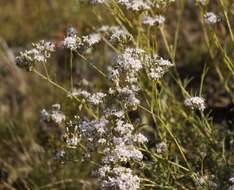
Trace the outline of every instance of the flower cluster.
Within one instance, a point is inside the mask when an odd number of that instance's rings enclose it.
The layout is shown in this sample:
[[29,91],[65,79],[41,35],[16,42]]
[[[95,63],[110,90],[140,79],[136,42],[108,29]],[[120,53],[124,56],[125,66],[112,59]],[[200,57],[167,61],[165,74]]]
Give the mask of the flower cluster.
[[111,42],[115,42],[131,40],[131,37],[129,33],[124,29],[119,26],[107,26],[105,25],[101,27],[96,31],[102,34],[107,35],[107,38],[109,38]]
[[[64,91],[71,100],[78,100],[68,109],[70,114],[65,117],[59,104],[54,104],[49,111],[43,109],[40,116],[43,124],[53,124],[59,131],[59,138],[63,140],[55,155],[56,159],[64,159],[69,158],[69,154],[74,152],[79,156],[83,156],[80,161],[94,160],[98,163],[95,168],[98,184],[101,189],[112,190],[137,190],[141,188],[140,179],[145,183],[143,188],[156,186],[162,182],[155,182],[147,179],[147,169],[154,165],[155,171],[161,168],[161,164],[156,165],[165,155],[168,159],[173,157],[170,153],[172,143],[178,144],[175,140],[170,142],[169,134],[173,139],[183,135],[173,135],[174,130],[170,130],[172,124],[178,122],[172,113],[177,109],[167,108],[165,102],[169,97],[174,98],[169,102],[176,106],[176,98],[170,94],[173,90],[167,90],[166,83],[158,81],[174,66],[174,61],[167,60],[157,54],[157,52],[163,53],[165,49],[169,51],[174,49],[169,47],[172,40],[165,35],[161,29],[166,19],[162,14],[166,6],[175,0],[90,0],[93,4],[97,3],[106,5],[111,9],[110,3],[114,3],[113,7],[117,9],[115,14],[119,16],[116,20],[119,26],[102,26],[91,33],[79,36],[75,28],[69,28],[65,37],[61,43],[62,48],[69,50],[72,55],[76,53],[87,63],[91,65],[85,56],[91,56],[90,51],[79,53],[86,48],[91,51],[97,43],[104,42],[110,49],[108,56],[114,55],[113,63],[109,67],[107,76],[96,64],[93,68],[109,80],[105,88],[108,84],[107,90],[94,91],[89,89],[95,85],[91,85],[86,81],[82,82],[85,87],[73,88],[73,84],[70,91],[65,84],[61,86],[39,72],[35,72],[55,86]],[[55,45],[49,42],[41,41],[33,45],[33,49],[20,53],[16,64],[31,71],[36,63],[45,63],[55,49]],[[192,110],[204,111],[206,107],[204,98],[198,96],[192,97],[185,98],[184,104]],[[146,125],[153,122],[157,130],[153,130],[152,142],[153,146],[143,146],[149,141],[140,131]],[[192,173],[197,187],[217,187],[215,183],[206,176],[196,176]],[[211,12],[207,12],[204,16],[205,24],[214,24],[218,22],[220,17]],[[151,31],[162,34],[163,38],[159,43],[151,41]],[[170,164],[182,171],[187,171],[185,162],[177,164],[173,161],[168,160]],[[137,107],[147,112],[149,116],[143,114],[138,117]],[[207,5],[208,0],[196,0],[196,3],[203,6]],[[160,125],[166,125],[167,133],[161,133]],[[186,112],[178,112],[179,118],[188,116]],[[146,34],[142,35],[147,27],[150,36],[148,40]],[[72,115],[79,108],[81,117]],[[163,141],[153,144],[158,135]],[[146,126],[147,132],[151,133],[153,128]],[[140,118],[142,123],[137,124],[133,122]],[[137,17],[136,21],[132,23],[130,17]],[[180,156],[176,155],[176,159],[184,158],[184,154]],[[70,57],[72,71],[73,56]],[[167,48],[160,47],[163,42]],[[145,172],[136,172],[142,168]],[[187,124],[187,119],[181,124]],[[167,110],[169,115],[164,117]],[[74,82],[71,76],[71,85]],[[157,26],[152,30],[151,26]],[[171,54],[176,52],[167,52]],[[229,182],[233,183],[234,179]]]
[[157,80],[161,78],[168,70],[169,68],[173,66],[173,63],[172,63],[168,60],[162,58],[157,55],[153,55],[154,56],[150,57],[147,58],[146,67],[147,65],[146,70],[149,78],[153,80]]
[[201,97],[195,96],[196,97],[192,97],[185,99],[184,104],[194,110],[197,110],[204,111],[206,107],[205,103],[205,99]]
[[160,25],[164,23],[165,21],[165,17],[161,15],[158,15],[153,17],[149,16],[145,16],[143,19],[142,23],[145,25],[153,26],[156,25]]
[[90,34],[86,36],[83,36],[83,42],[87,44],[88,47],[89,45],[89,47],[94,45],[95,44],[99,43],[101,40],[101,35],[98,33],[92,33],[94,34]]
[[195,183],[197,187],[206,187],[210,189],[214,189],[217,188],[217,184],[215,183],[213,179],[214,177],[213,175],[209,176],[205,175],[206,176],[199,176],[197,173],[195,176]]
[[[126,9],[134,11],[146,11],[151,9],[152,8],[159,8],[163,6],[166,6],[171,3],[175,1],[176,0],[150,0],[152,1],[144,0],[116,0],[116,4],[117,3],[125,7],[126,7]],[[94,4],[100,4],[109,3],[112,1],[108,0],[89,0]]]
[[[98,170],[99,180],[100,185],[105,189],[111,189],[111,188],[124,190],[127,189],[138,189],[140,184],[139,179],[135,174],[134,176],[130,168],[121,166],[123,163],[134,162],[140,162],[143,158],[143,154],[139,151],[137,147],[141,144],[147,142],[147,138],[143,134],[134,132],[134,128],[133,125],[127,122],[123,111],[118,111],[114,109],[106,111],[100,119],[89,120],[85,120],[76,125],[77,130],[80,135],[81,142],[86,146],[87,155],[91,155],[95,151],[102,152],[102,162],[103,166]],[[126,182],[126,176],[128,179]]]
[[159,155],[160,154],[167,152],[168,148],[167,144],[164,142],[162,142],[156,145],[156,151]]
[[220,17],[215,14],[216,13],[211,12],[207,12],[204,16],[205,23],[208,24],[212,24],[210,25],[215,24],[220,21]]
[[234,184],[234,177],[230,177],[229,180],[230,183],[233,184]]
[[93,33],[80,37],[78,37],[76,29],[72,28],[69,28],[67,32],[67,36],[64,39],[62,43],[63,47],[67,48],[65,49],[69,49],[73,51],[74,51],[82,47],[87,46],[85,47],[90,47],[100,42],[101,40],[101,34],[99,33]]
[[89,151],[93,151],[98,150],[100,145],[103,145],[107,143],[107,138],[109,130],[107,126],[109,123],[109,121],[104,117],[101,118],[97,120],[90,120],[92,121],[85,120],[81,122],[78,126],[79,131],[82,137],[82,139],[85,145],[86,145],[86,149]]
[[74,51],[82,47],[91,47],[98,43],[102,40],[103,37],[105,37],[112,42],[122,42],[126,41],[131,40],[131,36],[130,35],[127,31],[123,29],[119,26],[102,26],[101,28],[97,29],[98,30],[94,33],[93,33],[79,37],[78,38],[77,33],[72,30],[73,31],[68,32],[67,36],[65,38],[62,43],[63,47],[64,47],[73,51]]
[[50,54],[55,51],[55,46],[52,42],[48,42],[43,40],[37,43],[33,43],[32,46],[33,48],[29,50],[23,51],[25,52],[20,52],[20,54],[17,58],[16,56],[16,64],[20,67],[26,69],[27,71],[31,71],[35,65],[35,64],[42,63],[46,63],[48,58],[52,55]]
[[70,93],[72,94],[67,95],[72,98],[73,97],[80,97],[87,101],[88,102],[94,105],[99,105],[97,104],[103,103],[103,100],[106,96],[106,94],[102,92],[97,92],[92,94],[89,92],[85,90],[75,89],[74,88],[73,92]]
[[57,124],[60,124],[65,121],[66,117],[65,116],[60,110],[61,107],[60,104],[55,104],[51,106],[53,107],[52,108],[51,111],[46,111],[48,110],[43,109],[40,114],[41,121],[48,122],[52,121],[53,122]]
[[131,169],[124,167],[119,166],[111,168],[112,167],[107,166],[103,166],[103,167],[99,169],[98,173],[100,177],[99,184],[100,182],[101,189],[105,189],[109,190],[113,189],[124,190],[136,190],[140,188],[140,180],[138,176],[133,174],[133,172]]
[[138,83],[140,76],[140,71],[144,70],[149,78],[152,80],[157,80],[161,78],[168,70],[173,64],[169,61],[162,58],[156,55],[152,55],[147,53],[142,49],[126,48],[122,54],[118,55],[115,64],[113,64],[113,67],[109,68],[109,77],[113,82],[115,86],[113,90],[111,87],[110,92],[112,94],[117,94],[121,99],[124,103],[125,107],[131,108],[135,109],[140,102],[136,97],[138,92],[140,88]]
[[62,44],[63,44],[64,47],[73,51],[75,50],[82,45],[81,39],[75,35],[73,36],[69,36],[65,37],[65,38]]
[[152,4],[151,2],[143,0],[118,0],[119,3],[125,6],[126,6],[127,9],[130,9],[136,11],[145,10],[149,10],[151,8]]
[[71,121],[69,121],[66,125],[66,130],[64,136],[63,134],[63,138],[65,142],[66,147],[69,148],[77,148],[78,144],[80,141],[80,136],[78,132],[78,126]]
[[231,185],[228,189],[229,190],[234,190],[234,177],[230,177],[232,178],[229,178],[229,183],[230,181]]

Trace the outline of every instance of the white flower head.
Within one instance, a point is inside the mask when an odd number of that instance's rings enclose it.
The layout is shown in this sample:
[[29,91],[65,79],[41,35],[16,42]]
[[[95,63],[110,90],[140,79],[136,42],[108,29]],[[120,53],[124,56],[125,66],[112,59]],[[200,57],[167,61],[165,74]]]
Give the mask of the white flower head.
[[108,32],[110,33],[110,39],[112,42],[117,41],[126,40],[131,38],[129,34],[128,34],[126,30],[123,29],[119,26],[112,26],[108,28]]
[[75,35],[71,36],[68,36],[64,39],[63,44],[64,47],[66,48],[74,51],[75,50],[80,46],[82,45],[81,40]]
[[204,111],[206,107],[205,103],[205,99],[202,97],[194,96],[196,97],[192,97],[185,99],[184,104],[194,110],[197,110],[195,109],[202,111]]
[[42,121],[46,121],[47,122],[52,121],[57,124],[60,124],[65,121],[66,117],[60,110],[60,104],[56,104],[52,105],[52,110],[50,111],[46,111],[44,108],[40,113],[40,117]]
[[156,149],[157,153],[161,154],[162,153],[166,152],[168,148],[166,143],[164,142],[160,142],[162,143],[157,144]]
[[[106,177],[101,180],[100,179],[100,184],[103,189],[111,189],[128,190],[136,190],[140,189],[140,180],[138,176],[134,175],[132,170],[128,168],[120,166],[118,166],[109,171],[105,173]],[[108,171],[108,168],[107,169]]]
[[93,46],[95,44],[99,43],[101,40],[101,35],[98,33],[92,33],[94,34],[90,34],[88,35],[83,37],[83,42],[87,44],[89,45],[87,46]]
[[141,144],[148,142],[147,136],[146,138],[142,133],[140,133],[135,135],[133,140],[135,140],[133,141]]
[[128,9],[135,11],[145,10],[149,10],[153,4],[149,1],[141,0],[118,0],[119,3],[123,5]]
[[96,92],[98,93],[93,94],[88,97],[88,101],[93,104],[96,105],[97,105],[103,102],[103,100],[106,95],[107,94],[105,94],[101,92]]
[[229,182],[232,184],[234,184],[234,177],[230,177],[232,178],[229,178]]
[[158,80],[159,79],[168,71],[170,67],[174,66],[175,65],[168,60],[162,58],[157,55],[153,55],[152,57],[148,57],[146,63],[148,68],[147,73],[150,79],[154,80]]
[[77,136],[73,134],[69,134],[71,135],[68,135],[66,139],[66,143],[69,148],[76,148],[79,142],[79,140]]
[[124,121],[120,120],[118,120],[116,124],[116,127],[113,129],[121,135],[123,135],[131,133],[134,129],[133,125],[128,123],[124,123]]
[[165,17],[161,15],[156,15],[158,16],[150,17],[151,16],[146,16],[144,17],[142,22],[143,24],[151,26],[156,25],[160,25],[164,23],[165,21]]
[[24,52],[20,52],[20,55],[16,57],[16,64],[20,67],[24,68],[29,71],[31,71],[34,66],[38,63],[46,63],[48,58],[52,55],[50,54],[55,51],[55,45],[51,42],[49,42],[42,40],[36,43],[32,43],[32,46],[33,48],[29,50],[25,50]]
[[64,120],[65,122],[66,117],[65,116],[62,112],[54,111],[52,111],[51,116],[50,116],[52,121],[53,121],[58,124],[61,124]]
[[141,151],[138,150],[135,146],[131,145],[127,145],[124,143],[119,143],[121,144],[117,144],[113,150],[108,154],[107,155],[107,156],[103,158],[103,161],[106,163],[110,163],[127,162],[133,160],[137,161],[141,161],[143,159],[143,155]]
[[220,21],[220,17],[215,14],[216,13],[211,12],[207,12],[204,16],[205,23],[208,24],[212,24],[210,25],[215,24]]
[[144,52],[145,51],[141,49],[127,48],[126,48],[123,54],[119,55],[117,59],[117,64],[122,68],[125,70],[132,70],[136,72],[137,72],[143,68],[142,59],[141,61],[141,56]]

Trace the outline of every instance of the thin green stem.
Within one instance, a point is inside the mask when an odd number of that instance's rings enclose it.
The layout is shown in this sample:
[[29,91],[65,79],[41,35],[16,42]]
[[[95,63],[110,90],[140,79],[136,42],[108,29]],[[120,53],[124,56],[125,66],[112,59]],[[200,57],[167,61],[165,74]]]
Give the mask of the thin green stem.
[[37,75],[43,79],[47,81],[54,86],[61,90],[67,94],[69,94],[69,91],[67,90],[63,87],[56,83],[50,79],[46,77],[38,71],[35,69],[33,69],[32,72],[33,72]]
[[71,49],[70,51],[70,79],[71,91],[73,91],[73,53]]
[[77,51],[76,50],[77,55],[81,57],[86,63],[94,69],[105,78],[107,78],[107,75],[97,67],[93,64],[88,61],[88,59],[81,54]]
[[172,61],[174,60],[173,57],[173,52],[172,52],[168,42],[164,28],[164,26],[161,26],[160,28],[161,36],[162,34],[164,44],[169,55]]
[[47,68],[45,62],[42,63],[42,64],[45,71],[46,75],[48,79],[50,78]]
[[[45,76],[35,69],[33,69],[32,72],[33,72],[41,78],[45,80],[62,91],[68,95],[71,95],[70,91],[69,91],[63,87],[53,81]],[[81,101],[77,98],[79,97],[73,96],[71,97],[73,98],[79,103],[81,103],[88,114],[96,119],[98,118],[94,112],[89,108],[88,108],[86,104],[85,104]]]
[[103,41],[116,53],[118,54],[121,52],[116,48],[104,37],[102,37]]
[[186,157],[182,148],[177,139],[168,127],[167,124],[166,124],[158,117],[151,111],[144,107],[145,106],[139,105],[137,106],[139,107],[145,111],[151,114],[153,118],[154,117],[156,116],[157,118],[161,123],[163,128],[166,129],[166,130],[172,138],[174,141],[181,154],[181,155],[189,169],[192,171],[192,169]]
[[178,20],[176,25],[176,29],[174,41],[173,52],[173,60],[171,61],[175,62],[176,53],[177,49],[178,40],[179,36],[180,28],[183,16],[184,8],[184,0],[181,0],[180,2],[181,6]]
[[220,0],[220,3],[222,7],[224,14],[227,24],[231,38],[232,42],[234,42],[234,37],[232,29],[228,15],[228,14],[225,7],[223,0]]

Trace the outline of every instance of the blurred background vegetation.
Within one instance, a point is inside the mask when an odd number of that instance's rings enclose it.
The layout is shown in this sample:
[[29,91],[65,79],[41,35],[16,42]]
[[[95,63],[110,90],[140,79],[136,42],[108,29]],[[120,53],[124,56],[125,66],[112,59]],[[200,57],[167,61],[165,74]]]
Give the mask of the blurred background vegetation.
[[[30,43],[43,39],[48,39],[58,44],[63,39],[65,32],[68,27],[73,26],[77,29],[79,34],[87,33],[97,26],[101,26],[102,20],[96,16],[95,11],[99,11],[100,14],[105,14],[105,10],[101,9],[93,10],[92,6],[79,5],[78,0],[71,0],[67,1],[61,0],[0,0],[0,151],[0,189],[17,189],[21,190],[38,189],[59,189],[75,189],[82,186],[84,190],[87,184],[83,180],[76,181],[78,175],[80,180],[85,174],[85,170],[72,162],[65,165],[56,162],[53,158],[54,150],[42,145],[43,132],[38,128],[38,116],[41,109],[50,105],[64,99],[64,95],[60,93],[45,82],[30,74],[18,69],[15,65],[15,55],[24,48],[28,47]],[[184,13],[190,21],[189,23],[184,23],[181,33],[181,37],[184,41],[184,44],[178,43],[178,56],[183,60],[178,63],[181,76],[185,78],[193,76],[195,79],[200,77],[204,64],[209,64],[209,59],[205,50],[205,46],[200,47],[200,44],[203,39],[197,34],[199,27],[196,23],[197,13],[188,3]],[[210,67],[209,76],[206,80],[206,84],[211,87],[206,89],[209,103],[219,111],[218,116],[222,113],[229,113],[228,117],[232,118],[234,111],[232,108],[233,104],[231,95],[226,92],[223,86],[219,81],[217,76]],[[60,62],[64,62],[64,59],[60,60],[63,55],[58,54],[53,59],[49,66],[53,76],[60,80],[63,73],[63,67]],[[226,49],[233,52],[233,44],[229,43],[226,38],[227,30],[223,26],[219,26],[220,38],[227,40]],[[229,7],[231,15],[231,21],[233,26],[234,18],[234,3],[230,3]],[[77,79],[81,79],[82,74],[79,70],[77,74]],[[234,86],[233,79],[227,82],[233,87]],[[193,87],[200,84],[196,82],[189,84]],[[108,17],[104,22],[113,22]],[[178,11],[173,6],[170,11]],[[87,72],[87,68],[81,68],[83,72]],[[227,69],[221,67],[224,74]],[[90,73],[90,78],[94,80],[92,73]],[[173,14],[167,16],[173,18]],[[85,82],[78,80],[78,83]],[[209,97],[210,93],[214,95]],[[219,62],[220,58],[215,61]],[[233,53],[230,54],[234,57]]]
[[32,42],[44,39],[49,39],[56,42],[63,39],[64,33],[69,26],[73,26],[78,29],[86,23],[81,24],[82,14],[79,8],[78,1],[50,0],[1,0],[0,3],[0,150],[0,189],[36,189],[40,187],[42,189],[55,189],[59,186],[63,189],[70,187],[70,189],[77,189],[79,182],[73,182],[74,176],[82,175],[82,170],[77,169],[73,171],[74,163],[64,165],[55,163],[53,157],[54,153],[44,149],[40,145],[40,141],[37,137],[42,135],[38,129],[38,118],[40,110],[46,105],[50,105],[62,99],[62,95],[50,87],[47,83],[42,81],[38,82],[38,78],[33,77],[30,73],[25,73],[15,66],[15,56],[19,51],[28,46]]

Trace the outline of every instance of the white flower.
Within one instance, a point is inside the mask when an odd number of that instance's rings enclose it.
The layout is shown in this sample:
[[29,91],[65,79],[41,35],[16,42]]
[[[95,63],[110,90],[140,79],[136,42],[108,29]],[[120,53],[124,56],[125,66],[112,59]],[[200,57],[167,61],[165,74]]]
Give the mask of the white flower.
[[159,25],[163,24],[165,21],[165,17],[161,15],[158,15],[154,17],[146,16],[144,17],[142,22],[143,24],[152,26],[156,24]]
[[234,184],[234,177],[230,177],[232,178],[229,178],[229,182],[233,184]]
[[61,109],[61,105],[59,103],[55,103],[57,104],[54,104],[51,106],[53,110],[57,110],[56,111]]
[[107,26],[105,25],[101,27],[97,30],[100,33],[104,33],[110,36],[110,39],[112,42],[124,40],[131,39],[131,37],[128,32],[121,27],[119,26]]
[[79,95],[85,98],[88,98],[91,94],[85,90],[83,90],[75,92],[78,94],[76,95]]
[[[102,169],[104,170],[105,174],[104,178],[100,180],[100,184],[103,189],[109,189],[128,190],[136,190],[140,189],[140,180],[138,176],[134,175],[133,174],[132,170],[128,168],[120,166],[116,167],[111,170],[109,168],[105,169],[107,168]],[[105,172],[105,170],[109,170],[108,172]]]
[[161,78],[168,70],[169,68],[173,66],[173,64],[168,60],[162,58],[156,55],[153,55],[153,57],[148,57],[146,63],[147,61],[147,66],[148,68],[147,73],[150,79],[151,78],[153,80],[157,80]]
[[196,97],[187,98],[184,102],[184,104],[194,110],[195,109],[197,109],[201,111],[204,111],[206,106],[205,105],[205,99],[202,97],[194,96]]
[[79,142],[79,140],[77,136],[73,135],[69,136],[69,134],[67,138],[66,137],[66,142],[68,146],[68,147],[72,148],[76,148]]
[[106,144],[107,140],[106,142],[106,139],[102,138],[98,140],[98,143],[101,144]]
[[202,176],[196,175],[195,178],[195,182],[196,186],[204,186],[202,185],[206,184],[207,180],[207,176]]
[[60,111],[60,106],[61,108],[60,104],[55,104],[53,105],[52,106],[52,111],[49,112],[44,109],[40,112],[40,116],[42,121],[48,121],[46,122],[52,121],[57,124],[61,124],[64,120],[65,121],[66,118],[64,114]]
[[220,21],[219,15],[218,17],[215,13],[211,12],[207,12],[204,16],[205,23],[208,24],[214,24]]
[[97,105],[103,102],[103,100],[106,95],[105,93],[99,92],[92,94],[85,90],[80,90],[80,89],[78,90],[76,89],[68,95],[69,97],[80,96],[84,98],[89,102],[95,105]]
[[53,43],[44,41],[45,40],[42,40],[37,43],[32,43],[33,48],[29,50],[23,51],[25,52],[20,52],[20,56],[17,56],[16,59],[16,64],[20,67],[24,68],[30,72],[35,65],[35,64],[40,63],[46,63],[48,58],[52,55],[50,54],[55,51],[55,46]]
[[63,44],[64,47],[71,50],[76,50],[81,44],[81,43],[77,36],[75,35],[73,36],[68,36],[64,39]]
[[143,66],[140,57],[144,50],[131,48],[126,48],[123,54],[118,56],[117,60],[117,64],[122,68],[125,70],[132,70],[136,72],[143,68]]
[[127,145],[123,143],[119,143],[121,144],[117,144],[113,150],[108,154],[107,155],[107,156],[103,158],[104,163],[111,163],[126,162],[132,160],[141,161],[143,158],[143,153],[142,155],[141,151],[137,150],[135,146],[131,145]]
[[151,79],[156,80],[161,78],[164,73],[164,71],[161,67],[157,67],[155,68],[150,68],[149,73],[148,71],[148,75]]
[[42,111],[41,109],[40,116],[42,121],[49,121],[50,115],[44,108]]
[[159,66],[161,66],[170,67],[174,65],[168,60],[162,58],[161,57],[158,61]]
[[234,190],[234,185],[233,185],[231,186],[226,190]]
[[167,144],[164,142],[160,142],[162,143],[157,144],[156,148],[156,152],[160,154],[166,152],[167,150]]
[[65,156],[66,152],[64,150],[61,150],[57,151],[55,155],[55,159],[61,159]]
[[125,6],[126,6],[127,9],[130,9],[134,11],[147,10],[151,8],[152,5],[153,4],[149,2],[151,1],[137,0],[118,0],[119,3]]
[[88,35],[83,37],[83,41],[89,45],[87,46],[91,46],[95,44],[100,42],[101,40],[101,35],[98,33],[92,33],[94,34],[90,34]]
[[60,124],[64,121],[65,121],[66,118],[64,114],[60,112],[56,111],[52,111],[51,116],[50,116],[52,121],[53,121],[58,124]]
[[98,169],[98,173],[100,177],[106,177],[107,174],[108,176],[108,174],[111,170],[110,166],[106,165],[102,166],[102,167]]
[[157,8],[159,8],[163,6],[166,6],[173,2],[175,2],[175,0],[157,0],[154,6]]
[[128,40],[126,39],[130,38],[129,34],[119,26],[110,26],[112,27],[108,27],[110,28],[108,29],[111,35],[110,38],[111,41],[115,41]]
[[104,118],[99,119],[101,120],[84,121],[78,126],[79,129],[81,134],[86,138],[93,138],[98,139],[103,142],[103,138],[107,131],[106,126],[109,122],[109,121]]
[[118,89],[117,90],[118,92],[121,97],[125,99],[123,99],[125,102],[126,107],[130,106],[131,107],[136,108],[138,104],[139,105],[140,104],[140,100],[136,98],[136,93],[132,90],[126,87]]
[[141,143],[142,144],[149,141],[148,140],[143,134],[142,134],[140,133],[135,135],[133,140],[135,141],[133,142]]
[[121,135],[124,135],[132,132],[134,129],[133,125],[128,123],[123,123],[125,122],[121,120],[117,120],[116,127],[113,129]]
[[32,46],[36,49],[41,52],[45,52],[47,53],[54,52],[55,50],[55,44],[51,42],[42,40],[37,43],[32,43]]
[[106,33],[110,31],[110,26],[104,25],[100,27],[97,31],[100,32],[105,32]]
[[101,92],[96,92],[98,93],[93,94],[88,97],[88,101],[93,104],[96,105],[97,105],[103,102],[103,98],[107,95]]

